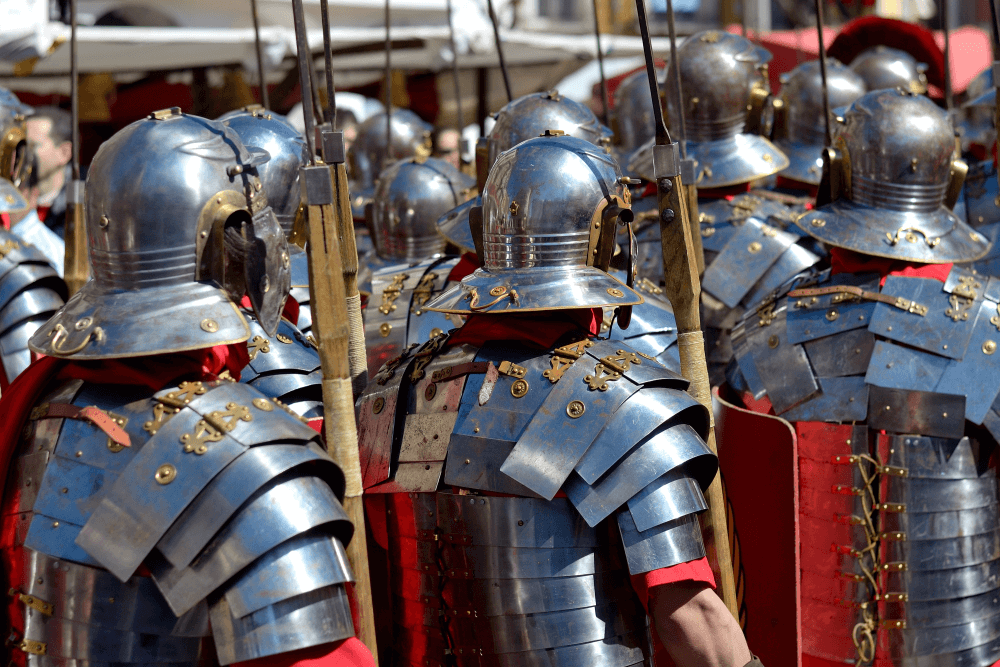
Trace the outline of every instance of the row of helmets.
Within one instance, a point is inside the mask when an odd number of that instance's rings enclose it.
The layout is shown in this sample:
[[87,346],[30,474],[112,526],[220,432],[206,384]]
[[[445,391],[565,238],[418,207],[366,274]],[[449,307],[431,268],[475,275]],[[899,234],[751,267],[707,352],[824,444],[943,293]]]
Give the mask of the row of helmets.
[[[599,211],[627,209],[632,195],[610,145],[610,132],[584,107],[552,92],[521,97],[502,109],[488,141],[487,156],[494,163],[480,200],[470,205],[473,181],[446,162],[423,155],[430,127],[405,110],[391,113],[395,158],[411,152],[374,181],[375,170],[384,160],[377,147],[386,116],[376,116],[363,125],[349,158],[359,194],[372,183],[371,227],[377,254],[388,260],[413,260],[440,252],[444,243],[434,223],[442,217],[442,230],[460,248],[480,250],[486,270],[540,269],[565,273],[577,270],[583,285],[591,268],[606,269],[614,252],[615,234],[591,232]],[[798,222],[806,232],[825,242],[874,254],[933,262],[968,260],[986,252],[986,239],[964,228],[943,204],[951,179],[954,148],[952,121],[927,99],[911,92],[922,80],[918,66],[897,54],[884,52],[867,60],[891,65],[858,67],[861,72],[905,69],[908,91],[868,92],[837,118],[836,139],[851,186],[829,207]],[[668,67],[665,86],[669,119],[682,107],[691,154],[701,163],[700,187],[716,187],[773,173],[786,166],[785,154],[762,136],[746,132],[757,98],[765,99],[767,51],[736,35],[712,31],[690,37],[678,50],[685,96],[682,104],[671,97],[673,69]],[[276,116],[268,129],[276,135],[273,142],[246,129],[242,142],[258,151],[240,150],[237,162],[256,167],[276,220],[287,234],[298,209],[296,164],[305,160],[304,143]],[[106,210],[122,198],[113,193],[135,190],[136,181],[118,184],[128,171],[116,163],[103,178],[99,169],[92,173],[87,202],[101,200],[87,211],[95,275],[105,291],[121,287],[114,266],[115,243],[130,236],[123,223],[135,216],[125,210]],[[815,66],[806,65],[788,79],[783,97],[784,134],[776,140],[790,147],[816,137],[816,114],[795,111],[795,103],[814,99]],[[165,113],[106,143],[100,153],[117,152],[125,163],[134,143],[161,125],[179,128],[193,123]],[[201,279],[213,277],[221,284],[246,285],[246,277],[214,276],[227,263],[210,261],[198,254],[182,262]],[[275,321],[280,308],[279,290],[266,291],[250,285],[248,290],[265,323]],[[67,330],[59,336],[43,330],[38,347],[51,354],[53,339],[64,349],[81,344],[90,331]],[[571,291],[534,303],[523,289],[519,300],[508,299],[493,308],[565,307]],[[861,93],[851,70],[832,64],[832,94]],[[906,227],[912,220],[928,242],[885,245],[884,237]],[[638,296],[616,297],[608,290],[630,291],[606,286],[598,303],[582,295],[579,305],[622,305]],[[74,323],[95,308],[87,297],[75,300]],[[482,233],[474,237],[468,214],[481,204]],[[273,273],[270,285],[289,283],[280,265],[260,270]],[[646,177],[636,165],[643,146],[627,159],[628,171]],[[247,213],[266,229],[263,211],[250,206]],[[227,132],[239,133],[240,118],[227,118]],[[243,113],[260,129],[264,114]],[[239,190],[258,187],[255,174]],[[180,265],[156,269],[167,273],[180,271]],[[92,334],[89,349],[103,347]],[[464,204],[464,216],[448,211]],[[615,225],[631,216],[615,213]],[[566,160],[589,169],[565,167]]]

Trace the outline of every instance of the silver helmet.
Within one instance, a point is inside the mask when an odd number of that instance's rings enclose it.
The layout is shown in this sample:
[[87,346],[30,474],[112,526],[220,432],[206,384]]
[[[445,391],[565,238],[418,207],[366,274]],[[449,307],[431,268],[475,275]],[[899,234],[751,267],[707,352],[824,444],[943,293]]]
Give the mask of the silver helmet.
[[634,73],[621,81],[615,91],[611,120],[616,147],[620,154],[628,155],[655,136],[654,111],[647,74],[643,70]]
[[[487,158],[485,166],[488,171],[501,153],[524,141],[544,134],[573,136],[601,146],[608,144],[612,134],[610,129],[600,123],[592,111],[584,105],[561,96],[555,89],[547,92],[525,95],[507,104],[495,116],[496,122],[487,140]],[[482,205],[482,199],[478,197],[449,212],[439,220],[439,231],[450,242],[464,250],[470,250],[476,246],[469,225],[469,213],[472,207]]]
[[429,157],[432,151],[432,126],[424,121],[412,111],[405,109],[393,109],[391,113],[391,147],[387,145],[386,114],[382,112],[370,117],[357,127],[357,134],[348,151],[348,160],[352,181],[351,193],[361,197],[360,206],[369,201],[377,178],[384,168],[397,160],[412,157]]
[[244,115],[253,115],[260,116],[277,121],[285,125],[292,130],[297,131],[295,127],[289,122],[286,116],[265,108],[260,104],[254,103],[227,112],[215,119],[220,122],[224,122],[234,117]]
[[382,172],[375,187],[373,201],[369,205],[366,216],[376,252],[382,259],[418,261],[440,254],[445,250],[446,239],[438,233],[436,223],[443,214],[465,201],[473,194],[475,179],[462,173],[449,162],[434,158],[411,158],[395,162]]
[[261,109],[228,114],[223,123],[237,133],[244,145],[257,147],[266,151],[271,157],[256,169],[269,205],[273,211],[287,236],[291,233],[301,199],[300,168],[309,163],[308,147],[304,138],[288,124],[276,119]]
[[925,63],[920,63],[910,54],[904,51],[882,45],[878,45],[862,51],[850,62],[850,68],[864,80],[867,90],[871,91],[890,88],[898,88],[917,94],[926,94],[928,89],[928,81],[925,73],[928,67]]
[[[773,143],[758,134],[769,93],[767,67],[772,54],[739,35],[713,30],[690,36],[677,50],[684,101],[676,100],[675,69],[668,65],[665,84],[667,114],[672,132],[679,132],[679,114],[683,111],[686,133],[688,155],[697,161],[697,186],[704,188],[716,188],[745,183],[777,173],[788,166],[789,160]],[[628,165],[630,171],[646,178],[652,178],[652,139],[632,155]]]
[[[822,78],[818,59],[801,64],[782,77],[782,87],[780,97],[775,104],[775,115],[774,142],[789,158],[790,164],[780,175],[794,180],[815,185],[820,183],[823,168],[822,152],[825,142],[825,132]],[[859,75],[835,59],[827,58],[827,85],[830,108],[846,107],[866,92],[864,82]]]
[[945,263],[971,261],[983,256],[989,249],[989,240],[974,230],[950,210],[949,199],[957,196],[966,170],[964,163],[956,159],[955,133],[950,116],[926,97],[896,89],[872,91],[858,99],[838,121],[835,143],[839,167],[831,167],[831,180],[841,184],[834,201],[798,219],[797,224],[806,232],[822,242],[868,255],[925,263]]
[[496,122],[490,133],[488,141],[488,164],[492,165],[501,153],[526,140],[537,137],[546,131],[580,138],[595,144],[602,144],[610,140],[611,131],[601,123],[588,107],[562,96],[555,89],[547,92],[524,95],[505,105],[495,116]]
[[264,150],[245,147],[235,132],[221,123],[185,114],[176,108],[157,112],[124,128],[101,146],[91,164],[86,187],[86,220],[92,277],[30,341],[31,349],[50,356],[95,359],[139,356],[203,348],[246,340],[250,331],[236,304],[247,293],[262,326],[273,336],[289,287],[289,255],[284,235],[265,199],[256,168],[269,158]]
[[0,213],[20,211],[27,208],[27,204],[17,189],[26,180],[30,170],[30,163],[27,144],[26,117],[32,112],[31,108],[21,103],[19,99],[7,89],[0,87]]
[[631,222],[630,195],[616,161],[602,149],[582,139],[565,136],[546,136],[525,141],[499,156],[486,181],[482,208],[474,208],[470,217],[474,226],[482,229],[477,246],[484,265],[426,305],[427,309],[453,313],[538,311],[571,308],[629,306],[643,302],[643,297],[607,273],[615,248],[617,224]]

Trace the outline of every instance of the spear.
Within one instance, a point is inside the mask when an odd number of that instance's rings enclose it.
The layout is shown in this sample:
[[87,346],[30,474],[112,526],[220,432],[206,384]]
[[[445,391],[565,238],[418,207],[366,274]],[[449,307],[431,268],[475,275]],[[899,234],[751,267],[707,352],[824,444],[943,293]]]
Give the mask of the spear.
[[339,243],[342,275],[344,279],[350,336],[349,361],[355,399],[363,392],[368,380],[365,339],[357,277],[359,262],[350,203],[350,196],[345,162],[346,154],[342,132],[336,130],[337,114],[330,33],[328,0],[321,0],[321,11],[324,39],[325,74],[328,104],[324,112],[325,121],[320,132],[324,162],[329,166],[334,192],[334,212]]
[[512,91],[508,71],[506,66],[498,24],[498,19],[494,9],[493,0],[487,0],[488,13],[492,24],[499,63],[503,78],[508,102],[513,101]]
[[260,30],[257,0],[251,0],[252,15],[255,33],[255,46],[258,69],[258,76],[261,100],[262,105],[266,109],[270,109],[269,100],[269,96],[265,80],[265,75]]
[[[690,381],[689,393],[712,413],[712,404],[699,311],[701,289],[698,275],[696,254],[691,232],[682,175],[679,145],[671,140],[660,105],[644,0],[635,0],[653,106],[656,135],[653,153],[653,168],[656,181],[666,294],[672,303],[678,329],[678,341],[682,375]],[[728,538],[725,501],[720,477],[716,476],[708,490],[709,510],[706,523],[713,536],[720,572],[720,590],[722,599],[734,617],[738,619],[734,574]],[[713,452],[717,452],[713,419],[706,443]]]
[[77,26],[77,0],[70,0],[71,39],[70,44],[71,76],[72,155],[71,164],[71,181],[66,185],[67,210],[65,230],[65,241],[64,274],[70,296],[75,293],[88,281],[89,273],[87,250],[87,238],[84,219],[84,183],[80,178],[79,94],[78,85]]
[[310,164],[301,169],[302,201],[306,208],[308,227],[307,247],[310,291],[313,308],[313,330],[321,360],[324,410],[324,433],[329,453],[345,474],[346,484],[343,507],[355,527],[355,536],[345,549],[355,578],[354,592],[360,613],[359,638],[377,659],[369,569],[365,533],[365,522],[362,499],[362,484],[349,357],[350,333],[344,277],[341,268],[341,252],[333,185],[329,168],[316,161],[314,123],[310,111],[313,107],[312,90],[309,81],[312,65],[307,40],[302,0],[292,0],[300,82],[303,99],[303,114]]
[[464,121],[464,116],[461,101],[460,82],[457,58],[458,55],[456,46],[452,10],[452,0],[447,0],[447,16],[449,31],[449,38],[450,48],[452,52],[452,74],[455,94],[456,112],[456,129],[458,133],[457,141],[457,145],[459,153],[459,165],[461,166],[465,164],[462,157],[463,153],[462,147],[463,143]]
[[609,125],[610,109],[608,89],[605,72],[600,32],[598,5],[598,0],[593,0],[594,27],[601,88],[603,110],[602,115],[602,122],[607,126]]
[[949,114],[953,112],[953,92],[951,75],[950,40],[950,9],[948,0],[941,0],[940,5],[941,19],[944,41],[944,83],[945,107]]
[[392,141],[391,120],[392,96],[391,61],[391,23],[390,4],[389,0],[385,0],[384,20],[385,24],[385,56],[384,89],[386,124],[386,155],[384,159],[384,164],[378,166],[379,169],[383,168],[394,160]]

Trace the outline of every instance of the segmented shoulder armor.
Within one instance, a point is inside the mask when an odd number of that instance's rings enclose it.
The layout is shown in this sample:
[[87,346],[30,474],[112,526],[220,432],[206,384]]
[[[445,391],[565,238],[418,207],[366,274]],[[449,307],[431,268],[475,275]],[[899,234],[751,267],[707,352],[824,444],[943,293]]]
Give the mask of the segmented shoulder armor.
[[0,228],[0,364],[7,383],[11,381],[31,363],[31,356],[27,341],[65,302],[67,291],[65,283],[43,253],[7,231]]
[[323,417],[322,378],[320,357],[312,340],[287,320],[281,319],[275,337],[269,337],[250,312],[243,311],[251,333],[246,343],[250,359],[248,366],[242,370],[240,381],[249,384],[268,397],[276,399],[285,404],[295,413],[307,419],[315,419]]
[[11,605],[14,646],[28,664],[196,664],[202,637],[213,637],[220,664],[249,660],[344,639],[354,635],[345,585],[352,578],[344,550],[354,531],[340,504],[345,477],[319,444],[318,435],[297,416],[246,384],[189,382],[150,395],[145,388],[68,381],[33,409],[9,471],[4,512],[17,523],[3,549],[15,602]]

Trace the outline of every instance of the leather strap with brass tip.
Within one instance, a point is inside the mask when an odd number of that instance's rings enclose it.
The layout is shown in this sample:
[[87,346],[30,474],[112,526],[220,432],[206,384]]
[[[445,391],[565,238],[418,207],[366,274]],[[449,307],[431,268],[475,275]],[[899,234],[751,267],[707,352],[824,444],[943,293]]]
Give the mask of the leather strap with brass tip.
[[54,418],[61,418],[88,421],[103,432],[115,443],[121,446],[131,447],[129,434],[117,424],[112,417],[95,406],[90,406],[82,408],[76,405],[59,403],[45,403],[33,409],[30,416],[31,420]]
[[855,286],[845,286],[833,286],[817,288],[809,288],[790,291],[787,295],[792,298],[838,294],[848,294],[863,300],[881,302],[911,313],[922,316],[926,315],[927,307],[902,297],[896,297],[891,295],[867,291]]

